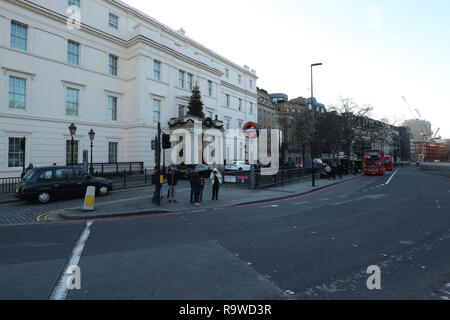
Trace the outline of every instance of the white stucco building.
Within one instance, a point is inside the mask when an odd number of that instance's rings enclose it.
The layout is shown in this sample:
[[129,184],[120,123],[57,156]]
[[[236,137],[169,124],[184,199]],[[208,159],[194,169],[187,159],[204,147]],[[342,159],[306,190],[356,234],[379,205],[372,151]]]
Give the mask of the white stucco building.
[[[257,75],[247,67],[241,67],[185,36],[183,30],[175,31],[120,1],[112,0],[0,0],[0,177],[20,175],[23,158],[20,149],[20,139],[26,136],[26,166],[32,162],[34,166],[65,165],[70,157],[70,135],[68,127],[72,122],[77,126],[76,141],[76,161],[82,162],[82,149],[89,149],[90,142],[88,133],[92,127],[96,133],[94,144],[94,162],[144,162],[146,167],[154,166],[154,154],[151,150],[151,139],[155,137],[158,120],[166,130],[169,119],[185,112],[192,85],[199,84],[207,116],[220,118],[228,128],[241,128],[246,121],[257,121]],[[69,28],[67,22],[69,5],[79,7],[81,15],[81,28]]]

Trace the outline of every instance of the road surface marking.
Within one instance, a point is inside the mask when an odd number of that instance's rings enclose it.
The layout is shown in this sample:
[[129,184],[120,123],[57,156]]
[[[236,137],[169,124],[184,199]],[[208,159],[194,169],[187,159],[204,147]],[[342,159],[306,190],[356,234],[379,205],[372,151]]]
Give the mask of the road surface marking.
[[436,200],[436,204],[438,209],[442,208],[441,207],[440,204],[438,200]]
[[71,274],[67,272],[68,268],[72,266],[78,266],[83,250],[88,239],[90,234],[90,229],[93,223],[92,221],[88,221],[85,228],[82,233],[71,254],[68,264],[65,266],[64,271],[60,278],[56,287],[54,288],[50,297],[50,300],[65,300],[68,294],[67,281]]
[[373,195],[370,195],[355,199],[353,199],[337,202],[331,205],[336,206],[337,206],[348,203],[360,201],[369,199],[372,200],[377,200],[382,198],[385,197],[385,194],[377,194]]
[[388,181],[387,181],[385,185],[388,185],[399,170],[398,168],[391,176]]
[[294,202],[293,205],[298,205],[307,204],[310,202],[308,201],[303,201],[301,202]]

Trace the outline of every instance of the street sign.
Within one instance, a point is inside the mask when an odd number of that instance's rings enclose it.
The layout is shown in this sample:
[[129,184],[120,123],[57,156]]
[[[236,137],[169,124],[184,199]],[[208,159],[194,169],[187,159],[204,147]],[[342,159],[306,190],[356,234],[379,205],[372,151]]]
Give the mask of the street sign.
[[255,123],[251,122],[247,122],[244,126],[242,130],[243,130],[245,136],[250,139],[256,138],[258,134],[258,127]]

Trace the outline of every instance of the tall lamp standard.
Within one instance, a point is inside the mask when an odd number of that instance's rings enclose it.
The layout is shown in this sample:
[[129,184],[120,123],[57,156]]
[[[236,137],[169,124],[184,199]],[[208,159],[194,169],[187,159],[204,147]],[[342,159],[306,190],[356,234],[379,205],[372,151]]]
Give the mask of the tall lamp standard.
[[91,150],[91,157],[90,174],[92,175],[94,174],[93,159],[93,142],[95,137],[95,133],[92,128],[88,134],[91,142],[90,144]]
[[311,99],[312,119],[312,128],[311,147],[312,167],[312,186],[315,187],[315,166],[313,150],[315,141],[315,107],[313,89],[313,67],[322,65],[322,63],[311,64]]
[[75,133],[76,135],[77,128],[73,122],[69,127],[69,129],[71,136],[71,166],[74,166],[74,143],[75,145],[74,139]]

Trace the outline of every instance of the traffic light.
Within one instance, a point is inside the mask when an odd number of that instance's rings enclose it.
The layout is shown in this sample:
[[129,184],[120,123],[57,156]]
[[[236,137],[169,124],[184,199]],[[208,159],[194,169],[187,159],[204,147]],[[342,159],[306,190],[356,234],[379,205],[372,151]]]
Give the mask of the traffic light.
[[162,136],[162,148],[165,149],[171,149],[171,146],[170,135],[164,134]]

